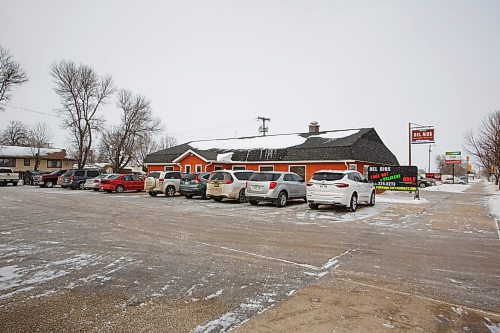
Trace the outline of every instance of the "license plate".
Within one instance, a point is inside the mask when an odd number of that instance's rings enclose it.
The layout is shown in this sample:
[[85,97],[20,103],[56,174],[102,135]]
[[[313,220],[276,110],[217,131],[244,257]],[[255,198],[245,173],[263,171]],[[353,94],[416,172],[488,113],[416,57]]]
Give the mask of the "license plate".
[[262,186],[254,185],[251,186],[252,190],[256,190],[257,191],[262,189]]
[[215,182],[214,187],[219,187],[219,185],[220,184],[216,183]]
[[320,185],[320,188],[328,188],[328,185]]

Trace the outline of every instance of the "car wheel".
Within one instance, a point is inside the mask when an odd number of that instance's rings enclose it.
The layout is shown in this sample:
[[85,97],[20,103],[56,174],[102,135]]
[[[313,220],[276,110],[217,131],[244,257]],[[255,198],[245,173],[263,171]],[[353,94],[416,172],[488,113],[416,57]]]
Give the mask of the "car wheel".
[[319,208],[319,204],[311,203],[309,203],[309,207],[314,210],[317,210]]
[[93,188],[93,191],[99,191],[99,188]]
[[13,182],[13,186],[17,186],[18,184],[18,182]]
[[375,191],[373,191],[370,197],[370,200],[368,205],[370,206],[374,206],[375,204]]
[[223,199],[223,197],[212,197],[214,201],[219,202],[221,202]]
[[426,188],[426,184],[424,183],[422,183],[418,186],[421,188]]
[[191,194],[187,194],[184,196],[188,199],[192,199],[193,197],[193,195]]
[[85,189],[84,184],[84,182],[80,182],[78,185],[78,189],[83,190]]
[[281,208],[285,206],[286,206],[287,202],[287,194],[283,191],[281,192],[280,192],[277,199],[275,203],[277,207]]
[[157,193],[155,192],[148,192],[150,196],[155,197],[157,196]]
[[168,186],[166,190],[166,195],[167,197],[171,197],[175,195],[175,187],[173,186]]
[[249,202],[250,204],[256,206],[254,205],[258,205],[259,201],[257,200],[249,200]]
[[50,188],[52,188],[54,185],[52,181],[49,181],[45,183],[45,187]]
[[115,189],[116,192],[119,193],[120,193],[124,192],[124,186],[122,185],[117,185]]
[[201,196],[203,200],[204,199],[208,199],[206,192],[206,189],[204,189]]
[[247,201],[245,193],[245,189],[241,189],[243,190],[240,190],[239,195],[238,202],[241,203],[246,203]]
[[108,193],[112,193],[112,190],[104,190]]
[[351,212],[355,212],[357,208],[357,195],[354,193],[351,198],[350,201],[349,209]]

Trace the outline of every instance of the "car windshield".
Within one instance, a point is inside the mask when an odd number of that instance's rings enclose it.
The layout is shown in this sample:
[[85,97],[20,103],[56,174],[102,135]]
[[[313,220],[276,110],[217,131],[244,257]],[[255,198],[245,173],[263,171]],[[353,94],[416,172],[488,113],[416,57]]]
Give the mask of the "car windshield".
[[282,174],[274,173],[254,173],[250,178],[249,180],[252,181],[275,181],[279,179],[281,175]]
[[342,173],[322,172],[318,172],[320,173],[315,173],[312,178],[313,180],[322,181],[334,181],[342,179],[342,178],[346,175]]

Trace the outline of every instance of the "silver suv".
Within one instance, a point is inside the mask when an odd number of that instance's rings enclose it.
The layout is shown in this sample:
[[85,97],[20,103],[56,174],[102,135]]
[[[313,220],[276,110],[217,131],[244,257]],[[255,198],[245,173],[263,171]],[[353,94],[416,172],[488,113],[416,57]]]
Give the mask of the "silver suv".
[[307,202],[306,195],[306,184],[302,178],[295,173],[287,172],[257,172],[259,173],[254,173],[247,183],[246,194],[248,200],[251,205],[256,205],[261,201],[273,202],[278,207],[282,207],[286,206],[288,200],[293,199],[303,199]]
[[180,182],[183,175],[180,171],[155,171],[149,173],[144,183],[144,189],[148,194],[152,196],[156,196],[159,194],[164,194],[169,197],[174,196],[179,190]]

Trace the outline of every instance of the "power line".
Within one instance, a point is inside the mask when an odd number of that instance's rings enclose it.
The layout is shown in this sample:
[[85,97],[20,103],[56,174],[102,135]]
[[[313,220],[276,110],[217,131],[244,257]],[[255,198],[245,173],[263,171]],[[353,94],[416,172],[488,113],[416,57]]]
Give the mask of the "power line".
[[6,107],[12,108],[25,111],[41,114],[51,116],[60,118],[58,117],[60,116],[53,114],[44,112],[35,110],[22,107],[12,105],[3,103],[0,103],[2,105]]

